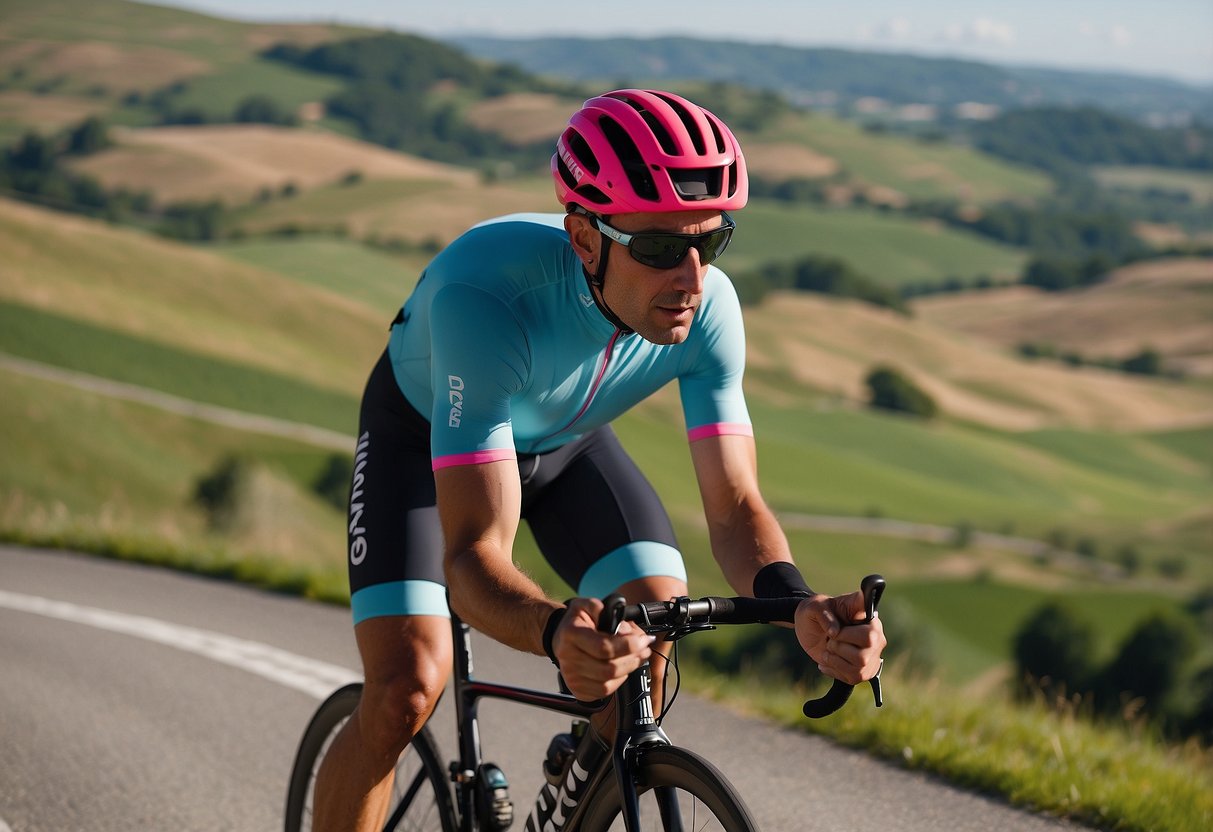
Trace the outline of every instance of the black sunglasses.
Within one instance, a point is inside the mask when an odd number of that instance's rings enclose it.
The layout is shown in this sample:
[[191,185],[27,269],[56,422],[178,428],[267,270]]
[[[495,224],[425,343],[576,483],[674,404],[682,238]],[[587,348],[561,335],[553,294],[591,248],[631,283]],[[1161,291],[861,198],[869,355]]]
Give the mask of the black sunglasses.
[[722,255],[727,247],[736,226],[732,218],[726,213],[722,214],[722,226],[700,234],[688,234],[659,231],[627,233],[613,227],[600,217],[586,212],[586,216],[592,218],[601,232],[610,239],[626,247],[634,260],[646,266],[657,269],[671,269],[680,264],[693,246],[698,250],[701,265],[708,265]]

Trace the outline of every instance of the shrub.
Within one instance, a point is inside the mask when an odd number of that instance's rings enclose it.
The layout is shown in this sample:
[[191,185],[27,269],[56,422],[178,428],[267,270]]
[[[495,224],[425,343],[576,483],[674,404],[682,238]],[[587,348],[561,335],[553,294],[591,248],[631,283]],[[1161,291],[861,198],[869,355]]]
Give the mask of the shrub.
[[1040,690],[1051,698],[1087,691],[1093,674],[1091,657],[1095,639],[1093,628],[1074,613],[1069,607],[1057,602],[1049,602],[1042,606],[1025,621],[1014,638],[1013,655],[1017,671],[1018,690],[1021,695]]
[[254,472],[254,463],[246,457],[231,455],[221,459],[211,471],[198,479],[195,485],[193,500],[205,510],[210,528],[215,531],[229,533],[237,530],[247,522],[246,510]]
[[935,401],[905,376],[893,368],[885,366],[876,366],[864,380],[870,392],[870,402],[873,407],[912,414],[928,419],[934,417],[938,411]]
[[1100,675],[1095,687],[1097,705],[1105,712],[1116,713],[1133,700],[1140,700],[1144,710],[1155,715],[1161,713],[1164,703],[1174,692],[1185,665],[1195,652],[1197,637],[1192,622],[1176,613],[1158,612],[1141,622],[1125,640],[1113,660]]
[[347,507],[350,485],[353,475],[353,460],[348,454],[334,453],[327,458],[325,466],[311,487],[317,495],[338,509],[344,511]]

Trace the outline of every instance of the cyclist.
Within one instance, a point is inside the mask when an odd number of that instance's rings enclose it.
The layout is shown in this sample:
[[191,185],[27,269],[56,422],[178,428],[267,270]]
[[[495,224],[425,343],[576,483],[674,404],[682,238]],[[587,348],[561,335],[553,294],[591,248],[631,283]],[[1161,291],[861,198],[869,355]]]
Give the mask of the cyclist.
[[[741,387],[745,356],[741,311],[731,283],[713,263],[727,247],[735,225],[727,212],[744,207],[748,196],[745,161],[733,132],[714,115],[676,94],[650,90],[618,90],[587,100],[559,137],[551,168],[563,215],[511,215],[473,227],[436,256],[393,323],[387,348],[370,375],[363,400],[349,518],[349,566],[356,639],[367,679],[360,704],[326,756],[317,780],[315,828],[370,828],[383,822],[395,760],[432,712],[452,665],[446,591],[452,606],[467,623],[513,648],[551,657],[572,693],[588,701],[608,695],[652,653],[651,639],[630,624],[611,637],[595,630],[600,597],[618,590],[631,600],[659,600],[686,593],[686,575],[669,520],[652,488],[616,440],[609,422],[672,380],[677,381],[714,555],[738,595],[803,596],[794,627],[804,649],[825,673],[854,684],[876,675],[885,640],[880,622],[840,628],[863,615],[860,593],[831,597],[811,592],[793,563],[786,538],[758,490],[753,434]],[[550,598],[512,562],[512,546],[520,518],[526,519],[545,557],[580,597],[565,604]]]

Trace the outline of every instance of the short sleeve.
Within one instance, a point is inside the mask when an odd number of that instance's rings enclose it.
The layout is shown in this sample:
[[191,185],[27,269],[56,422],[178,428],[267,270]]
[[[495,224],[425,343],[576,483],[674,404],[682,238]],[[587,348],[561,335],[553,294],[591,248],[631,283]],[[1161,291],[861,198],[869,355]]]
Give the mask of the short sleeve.
[[528,374],[529,349],[524,330],[505,303],[489,293],[469,284],[453,283],[437,291],[432,299],[429,317],[432,346],[431,382],[434,393],[431,441],[434,468],[515,458],[515,451],[510,418],[510,398],[521,389]]
[[740,304],[734,289],[722,272],[713,269],[708,275],[712,279],[710,296],[705,291],[705,301],[700,311],[699,331],[695,333],[698,343],[693,353],[693,362],[679,378],[680,393],[689,439],[693,441],[711,436],[729,434],[754,435],[742,387],[746,356],[744,325]]

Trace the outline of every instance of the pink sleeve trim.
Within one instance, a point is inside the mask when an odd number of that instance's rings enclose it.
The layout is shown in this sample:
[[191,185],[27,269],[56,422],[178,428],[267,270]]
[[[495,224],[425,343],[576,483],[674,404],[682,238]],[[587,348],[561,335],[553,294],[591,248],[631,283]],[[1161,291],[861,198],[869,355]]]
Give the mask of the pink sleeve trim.
[[753,436],[753,430],[752,425],[739,423],[715,423],[697,427],[688,431],[689,441],[694,442],[706,438],[724,435],[732,435]]
[[490,449],[474,452],[448,455],[434,458],[432,462],[432,470],[455,466],[477,464],[516,459],[516,452],[512,449]]

